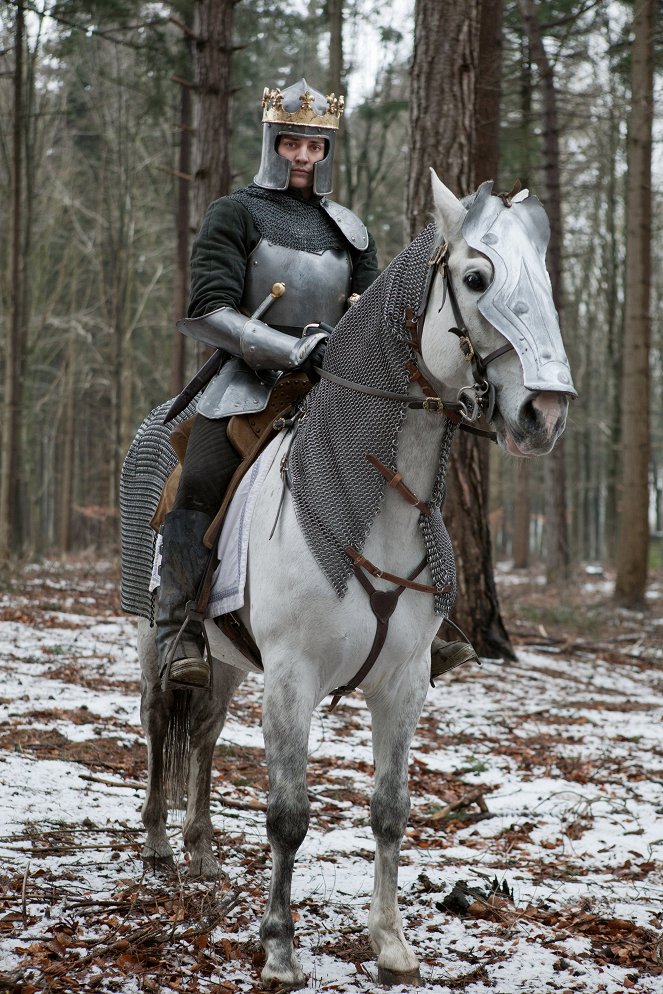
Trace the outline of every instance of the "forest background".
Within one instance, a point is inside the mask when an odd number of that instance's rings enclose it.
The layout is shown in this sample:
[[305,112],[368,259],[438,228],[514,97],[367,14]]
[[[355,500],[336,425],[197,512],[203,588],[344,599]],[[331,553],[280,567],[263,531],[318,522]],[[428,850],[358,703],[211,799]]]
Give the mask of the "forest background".
[[[413,205],[405,203],[412,170],[412,119],[428,128],[435,107],[415,106],[411,91],[415,15],[426,14],[426,0],[382,4],[368,0],[176,0],[156,4],[111,0],[6,0],[0,7],[0,221],[7,235],[0,243],[0,360],[2,364],[2,477],[0,481],[0,543],[4,558],[117,546],[120,466],[137,426],[150,409],[176,393],[202,360],[173,328],[185,311],[189,245],[210,199],[251,181],[260,158],[260,100],[264,86],[281,86],[304,75],[314,87],[347,94],[334,197],[360,214],[376,238],[382,267],[409,241]],[[663,566],[663,265],[663,134],[660,110],[663,34],[661,6],[652,0],[505,0],[500,5],[499,154],[495,188],[509,190],[517,178],[562,212],[560,318],[579,396],[572,405],[565,442],[555,463],[514,461],[495,452],[490,455],[490,518],[494,555],[520,566],[548,557],[550,576],[561,578],[550,552],[551,494],[562,509],[563,579],[578,563],[611,566],[618,554],[618,536],[631,515],[620,474],[624,451],[645,450],[646,542],[644,569]],[[653,175],[645,221],[652,264],[628,276],[627,247],[629,156],[634,140],[633,64],[634,7],[658,12],[654,31],[649,158]],[[634,329],[626,311],[628,279],[643,281],[649,305],[644,368],[629,389],[652,414],[637,421],[644,438],[623,435],[624,347]],[[559,188],[552,201],[549,181],[550,95],[556,100]],[[211,37],[219,76],[209,82]]]

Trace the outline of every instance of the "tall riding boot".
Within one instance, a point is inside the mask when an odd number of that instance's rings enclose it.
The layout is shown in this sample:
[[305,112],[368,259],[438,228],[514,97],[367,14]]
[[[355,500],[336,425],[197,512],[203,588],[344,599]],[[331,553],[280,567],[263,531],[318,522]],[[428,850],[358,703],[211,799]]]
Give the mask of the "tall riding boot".
[[204,656],[205,644],[201,620],[191,619],[185,623],[188,602],[194,602],[211,552],[203,545],[203,537],[212,519],[207,513],[188,509],[178,509],[171,512],[164,521],[162,533],[163,537],[162,558],[156,617],[156,642],[159,658],[162,686],[207,687],[210,683],[210,663]]

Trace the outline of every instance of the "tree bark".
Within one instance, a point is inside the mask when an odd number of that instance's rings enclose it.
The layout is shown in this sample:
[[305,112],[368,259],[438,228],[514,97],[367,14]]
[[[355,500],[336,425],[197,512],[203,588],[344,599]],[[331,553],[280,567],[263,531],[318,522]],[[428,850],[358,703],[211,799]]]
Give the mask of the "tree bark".
[[[336,95],[345,94],[343,81],[344,75],[343,40],[343,0],[328,0],[327,8],[330,37],[329,62],[329,70],[330,92]],[[341,127],[336,136],[336,147],[333,168],[333,188],[336,199],[341,199],[341,164],[343,157],[343,149],[344,137]]]
[[626,256],[622,400],[622,465],[620,526],[615,597],[623,606],[644,607],[648,568],[649,529],[648,522],[650,434],[650,386],[649,357],[651,333],[650,300],[651,274],[651,219],[652,199],[651,180],[655,6],[657,0],[634,0],[631,115],[629,120],[628,153]]
[[529,564],[529,507],[530,503],[529,496],[529,472],[527,460],[517,460],[515,474],[515,489],[513,515],[512,555],[514,568],[519,569],[527,568]]
[[[530,517],[531,513],[530,488],[531,473],[529,460],[519,460],[516,466],[515,475],[516,490],[513,508],[512,555],[514,568],[521,569],[528,568],[530,560]],[[523,35],[520,42],[521,56],[519,82],[520,110],[519,131],[519,173],[517,177],[524,188],[528,186],[531,169],[531,125],[533,82],[530,49],[527,37]]]
[[[550,239],[547,255],[547,266],[550,275],[555,305],[561,316],[563,312],[561,191],[560,173],[559,128],[554,70],[545,50],[535,0],[519,0],[519,7],[530,46],[532,57],[538,68],[543,104],[543,142],[545,195],[544,200],[550,224]],[[566,498],[566,473],[564,443],[561,439],[544,462],[546,526],[546,573],[549,582],[561,582],[568,578],[570,567]]]
[[18,518],[18,487],[22,472],[21,461],[22,352],[24,345],[24,301],[25,297],[22,243],[23,208],[23,166],[22,145],[24,137],[24,73],[23,62],[24,34],[24,0],[17,0],[15,18],[15,55],[13,79],[14,110],[12,148],[13,166],[12,191],[11,305],[11,311],[6,349],[3,409],[2,454],[0,467],[0,561],[5,562],[11,553],[17,551],[21,544],[20,526]]
[[474,184],[478,185],[486,180],[493,179],[497,192],[499,163],[499,137],[502,61],[502,42],[503,0],[481,0],[480,30],[479,37],[479,64],[476,89],[476,108],[475,167]]
[[208,205],[216,199],[230,193],[231,175],[229,142],[230,136],[231,64],[233,46],[233,0],[196,0],[194,29],[196,37],[194,45],[194,62],[196,77],[196,86],[193,218],[194,226],[199,227]]
[[[190,88],[183,85],[181,89],[180,116],[180,140],[178,160],[176,218],[176,263],[174,305],[175,322],[187,314],[190,243],[190,202],[192,135],[192,101]],[[172,340],[171,391],[173,395],[179,394],[185,385],[186,361],[185,337],[175,327]]]
[[[499,103],[499,74],[488,38],[493,36],[494,25],[483,24],[484,54],[488,63],[481,92],[478,86],[481,27],[481,0],[472,0],[463,5],[435,0],[417,0],[415,11],[415,47],[411,84],[411,163],[408,193],[408,220],[411,237],[428,221],[432,205],[428,166],[436,168],[447,185],[460,197],[473,191],[477,172],[486,177],[497,168],[496,127]],[[448,477],[445,516],[457,559],[458,595],[453,619],[462,627],[480,655],[515,658],[501,616],[494,581],[488,515],[488,443],[459,431],[453,448]],[[490,0],[483,15],[501,18],[501,2]],[[480,145],[476,139],[475,121],[487,126]]]

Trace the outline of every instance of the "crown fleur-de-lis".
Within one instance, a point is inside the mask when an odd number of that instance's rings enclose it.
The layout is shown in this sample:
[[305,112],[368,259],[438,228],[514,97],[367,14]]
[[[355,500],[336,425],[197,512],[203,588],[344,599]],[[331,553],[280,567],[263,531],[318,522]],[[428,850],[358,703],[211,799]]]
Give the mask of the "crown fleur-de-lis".
[[299,98],[301,106],[303,111],[309,111],[313,109],[315,99],[313,94],[307,89]]
[[265,87],[263,92],[262,103],[263,110],[265,110],[271,106],[278,110],[282,110],[283,95],[279,88],[271,89]]
[[326,96],[327,104],[327,112],[336,115],[338,112],[338,100],[334,92]]
[[343,115],[345,106],[345,99],[343,95],[340,95],[338,99],[338,113],[339,119]]

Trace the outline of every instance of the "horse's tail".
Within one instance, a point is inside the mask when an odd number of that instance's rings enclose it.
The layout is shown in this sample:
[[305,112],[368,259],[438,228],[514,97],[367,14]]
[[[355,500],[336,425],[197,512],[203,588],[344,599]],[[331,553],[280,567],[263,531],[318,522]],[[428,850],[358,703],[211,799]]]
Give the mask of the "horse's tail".
[[178,690],[173,692],[173,703],[170,710],[163,748],[163,766],[165,794],[168,807],[182,818],[185,809],[191,745],[191,700],[192,692],[188,690]]

